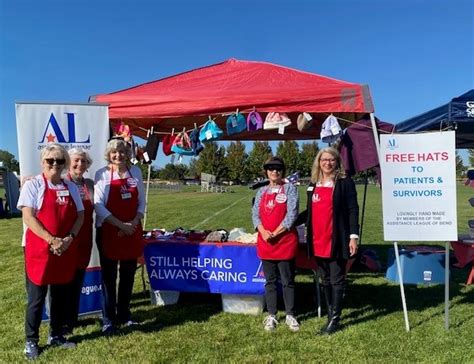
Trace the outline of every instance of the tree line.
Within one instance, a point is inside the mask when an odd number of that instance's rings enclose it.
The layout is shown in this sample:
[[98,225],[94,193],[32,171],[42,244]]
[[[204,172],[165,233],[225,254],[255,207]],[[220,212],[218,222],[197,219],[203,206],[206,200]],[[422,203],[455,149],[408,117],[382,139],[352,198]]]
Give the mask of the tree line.
[[[168,163],[163,168],[157,169],[151,166],[151,178],[157,178],[171,180],[182,180],[186,178],[199,178],[201,173],[207,173],[215,175],[220,180],[231,180],[240,183],[254,180],[264,176],[262,168],[264,161],[272,155],[272,150],[268,142],[257,141],[253,143],[252,150],[247,154],[245,144],[239,141],[228,144],[227,148],[215,142],[206,143],[206,147],[197,158],[191,159],[189,165]],[[319,149],[316,142],[304,143],[300,146],[294,141],[279,142],[275,155],[282,157],[287,167],[287,175],[299,171],[301,177],[309,177],[313,161]],[[9,170],[19,172],[19,164],[14,155],[7,151],[0,149],[0,161]],[[456,174],[459,179],[464,177],[469,166],[465,166],[461,157],[456,150]],[[469,165],[474,167],[474,149],[468,149]],[[140,165],[145,177],[147,174],[148,165]]]
[[[257,141],[253,143],[251,150],[247,153],[245,144],[239,141],[232,142],[226,147],[215,142],[207,142],[204,149],[197,158],[191,159],[189,165],[168,163],[162,168],[157,170],[153,168],[151,178],[156,178],[174,180],[181,180],[187,178],[197,178],[203,173],[215,175],[218,180],[230,180],[239,183],[243,183],[254,180],[260,177],[264,177],[263,164],[269,157],[273,155],[271,147],[267,141]],[[315,157],[319,150],[317,142],[305,143],[300,146],[294,141],[285,141],[278,144],[276,150],[276,155],[282,158],[285,162],[287,169],[287,175],[299,171],[300,177],[305,177],[310,175],[311,167]]]

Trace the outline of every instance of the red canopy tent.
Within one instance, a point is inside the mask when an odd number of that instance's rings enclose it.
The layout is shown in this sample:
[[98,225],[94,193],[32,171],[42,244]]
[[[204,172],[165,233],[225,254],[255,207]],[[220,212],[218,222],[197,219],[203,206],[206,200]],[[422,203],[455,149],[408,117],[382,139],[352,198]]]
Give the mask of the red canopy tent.
[[[281,135],[275,130],[262,130],[225,136],[222,140],[251,140],[318,139],[321,125],[325,118],[332,113],[342,121],[346,120],[357,121],[368,113],[373,113],[374,109],[368,86],[338,80],[265,62],[245,61],[230,59],[224,62],[200,68],[112,93],[92,96],[90,102],[108,103],[110,120],[113,126],[121,121],[129,125],[134,135],[145,136],[147,131],[153,126],[155,132],[171,132],[173,127],[176,131],[193,129],[195,124],[202,125],[211,115],[220,127],[225,131],[226,114],[234,112],[238,109],[243,113],[251,112],[254,108],[260,113],[273,112],[287,112],[294,123],[285,129],[285,134]],[[296,126],[297,115],[302,112],[310,112],[315,121],[312,127],[300,133]]]

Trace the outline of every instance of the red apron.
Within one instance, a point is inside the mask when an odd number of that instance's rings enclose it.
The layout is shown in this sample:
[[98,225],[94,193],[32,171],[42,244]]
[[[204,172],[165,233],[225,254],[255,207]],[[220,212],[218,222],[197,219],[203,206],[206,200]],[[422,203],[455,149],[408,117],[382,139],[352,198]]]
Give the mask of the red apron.
[[[25,253],[26,272],[30,281],[37,285],[60,284],[65,284],[72,281],[76,270],[77,262],[77,243],[75,238],[68,249],[60,256],[55,255],[51,252],[48,242],[38,236],[28,228],[25,237],[26,242]],[[42,206],[36,214],[36,218],[40,221],[46,230],[55,237],[63,238],[68,234],[77,218],[77,207],[69,191],[68,187],[64,184],[62,189],[56,190],[50,189],[47,181],[43,174],[45,185],[45,191]]]
[[[129,260],[136,259],[142,255],[144,246],[143,233],[141,223],[137,226],[134,234],[130,236],[118,236],[120,230],[115,226],[104,221],[102,227],[102,247],[104,255],[109,259],[116,260]],[[128,169],[129,176],[131,177],[113,180],[113,168],[111,168],[111,175],[110,188],[106,207],[114,216],[120,220],[125,222],[133,220],[136,215],[138,207],[138,195],[137,180],[133,177]]]
[[[76,239],[78,243],[78,262],[77,266],[79,269],[83,269],[87,268],[90,260],[92,245],[93,229],[92,231],[93,223],[93,212],[94,208],[92,199],[84,179],[82,179],[82,185],[77,185],[84,207],[84,221],[82,226],[78,234]],[[70,176],[68,177],[72,180]]]
[[[259,258],[269,260],[284,260],[293,259],[296,255],[298,238],[296,230],[294,228],[279,235],[277,239],[272,239],[272,243],[265,241],[258,232],[257,245],[257,254]],[[284,219],[287,212],[287,196],[284,192],[283,184],[277,193],[272,193],[264,192],[260,201],[259,211],[261,223],[266,230],[273,231],[281,224]]]
[[315,187],[312,197],[312,220],[313,242],[313,251],[315,256],[325,258],[331,258],[333,225],[333,200],[332,195],[333,191],[333,187]]

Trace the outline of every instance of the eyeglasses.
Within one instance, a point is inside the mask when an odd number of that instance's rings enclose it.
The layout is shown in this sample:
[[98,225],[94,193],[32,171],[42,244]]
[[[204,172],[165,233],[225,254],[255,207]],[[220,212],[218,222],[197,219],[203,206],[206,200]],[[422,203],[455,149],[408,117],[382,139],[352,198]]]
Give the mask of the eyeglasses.
[[48,158],[43,159],[47,162],[47,164],[52,166],[53,165],[56,163],[58,165],[64,165],[65,163],[65,159]]
[[335,163],[336,161],[335,159],[324,158],[319,160],[321,161],[319,162],[325,163],[323,162]]

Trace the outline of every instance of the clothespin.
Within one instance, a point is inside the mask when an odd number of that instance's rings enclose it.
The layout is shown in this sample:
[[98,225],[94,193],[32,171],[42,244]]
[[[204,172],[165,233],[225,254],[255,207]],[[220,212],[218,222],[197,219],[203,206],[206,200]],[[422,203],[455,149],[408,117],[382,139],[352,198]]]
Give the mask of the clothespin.
[[198,124],[194,123],[194,129],[197,129],[197,125]]
[[236,114],[236,116],[239,112],[239,109],[237,107]]
[[171,134],[173,137],[175,129],[173,127],[172,130]]
[[257,111],[256,110],[256,107],[254,105],[253,107],[253,112]]

